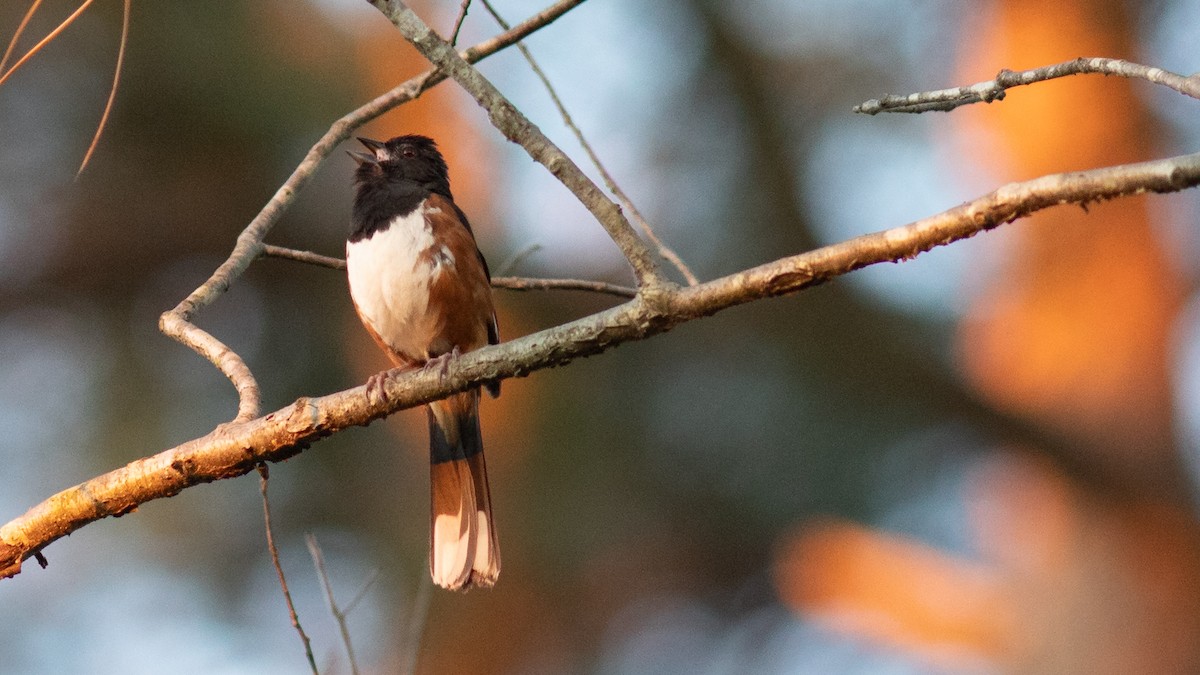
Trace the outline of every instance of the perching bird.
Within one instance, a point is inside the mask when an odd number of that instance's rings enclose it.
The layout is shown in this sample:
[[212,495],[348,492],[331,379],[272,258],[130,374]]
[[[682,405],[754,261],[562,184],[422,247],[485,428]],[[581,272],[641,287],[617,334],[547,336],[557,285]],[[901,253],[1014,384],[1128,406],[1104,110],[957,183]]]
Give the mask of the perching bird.
[[[476,244],[466,216],[453,200],[445,161],[431,138],[408,134],[384,142],[358,138],[369,152],[350,152],[358,164],[355,176],[356,195],[346,253],[350,293],[356,309],[368,332],[398,367],[422,368],[452,355],[499,342],[488,267]],[[474,389],[428,405],[431,463],[431,526],[430,571],[435,584],[459,591],[494,584],[499,574],[500,562],[478,417],[480,390]],[[493,397],[499,394],[498,382],[486,385]]]

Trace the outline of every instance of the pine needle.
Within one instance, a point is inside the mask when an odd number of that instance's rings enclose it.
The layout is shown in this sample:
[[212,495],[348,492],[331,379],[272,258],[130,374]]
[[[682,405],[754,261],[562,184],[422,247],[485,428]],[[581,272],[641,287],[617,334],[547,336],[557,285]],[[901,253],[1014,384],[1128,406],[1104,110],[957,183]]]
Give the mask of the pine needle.
[[76,173],[76,180],[88,164],[106,127],[114,103],[123,66],[129,30],[132,0],[124,0],[122,29],[117,60],[111,88],[102,116],[99,122],[94,136]]
[[[29,50],[7,71],[0,75],[0,85],[3,85],[8,78],[34,55],[56,38],[68,27],[91,5],[94,0],[84,0],[79,7],[52,31]],[[34,7],[27,14],[27,19],[36,7],[36,2]],[[15,43],[15,36],[14,41],[10,46],[10,50]]]

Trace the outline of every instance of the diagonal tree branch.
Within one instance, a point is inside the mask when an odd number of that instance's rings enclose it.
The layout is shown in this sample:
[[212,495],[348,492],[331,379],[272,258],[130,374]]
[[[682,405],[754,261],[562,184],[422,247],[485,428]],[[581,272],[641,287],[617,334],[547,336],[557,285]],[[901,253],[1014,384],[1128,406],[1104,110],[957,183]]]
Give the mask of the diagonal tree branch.
[[279,461],[295,455],[324,436],[491,381],[520,376],[603,352],[626,342],[647,339],[683,323],[756,300],[793,293],[872,264],[905,261],[933,248],[963,239],[1041,210],[1064,204],[1086,204],[1133,194],[1174,192],[1200,185],[1200,153],[1147,162],[1054,175],[1012,184],[940,214],[905,225],[781,259],[692,287],[645,288],[628,302],[566,324],[472,352],[448,362],[444,373],[440,370],[390,371],[383,383],[387,397],[369,396],[365,385],[320,397],[303,397],[288,406],[256,419],[222,425],[208,434],[60,492],[0,528],[0,578],[17,575],[25,558],[38,555],[46,545],[96,520],[128,513],[147,501],[172,496],[190,486],[243,475],[261,463]]
[[[599,173],[609,192],[614,195],[661,257],[671,263],[684,278],[688,285],[695,286],[700,282],[676,251],[667,245],[657,234],[633,202],[615,180],[569,112],[549,78],[525,44],[518,41],[516,47],[528,63],[535,76],[541,81],[566,126],[570,130],[593,165]],[[510,26],[488,0],[482,0],[482,4],[502,29],[508,30]]]
[[581,171],[577,165],[522,113],[489,81],[399,0],[372,0],[372,4],[386,16],[408,41],[442,72],[447,73],[487,111],[490,121],[507,139],[521,146],[536,161],[544,166],[575,195],[605,229],[631,265],[639,286],[653,288],[668,284],[647,244],[639,237],[617,204],[613,202]]

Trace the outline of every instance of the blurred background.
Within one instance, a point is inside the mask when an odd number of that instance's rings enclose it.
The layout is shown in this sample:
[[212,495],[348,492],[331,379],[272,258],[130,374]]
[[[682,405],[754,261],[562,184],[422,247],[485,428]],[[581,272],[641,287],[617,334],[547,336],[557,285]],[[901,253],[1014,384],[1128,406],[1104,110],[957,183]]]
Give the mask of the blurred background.
[[[323,673],[350,670],[304,541],[315,534],[340,604],[363,591],[347,622],[362,672],[481,673],[1184,673],[1200,671],[1200,529],[1193,492],[1200,465],[1200,316],[1196,193],[1055,209],[899,265],[878,266],[791,297],[738,308],[594,358],[505,383],[504,396],[482,405],[505,572],[495,590],[461,595],[431,590],[427,578],[427,439],[419,410],[337,435],[271,470],[272,510],[285,571]],[[856,117],[849,107],[874,96],[953,86],[1084,55],[1121,57],[1185,73],[1200,71],[1200,0],[1123,1],[591,0],[527,41],[580,125],[639,208],[703,279],[935,213],[1012,180],[1191,151],[1200,146],[1199,103],[1145,83],[1091,76],[1011,91],[1004,102],[927,116]],[[208,276],[244,227],[332,120],[427,67],[382,17],[360,0],[134,3],[130,41],[113,118],[88,169],[72,180],[105,104],[120,37],[120,2],[102,0],[0,89],[0,521],[7,521],[58,490],[202,434],[235,414],[234,389],[206,362],[158,333],[156,319]],[[266,551],[257,476],[205,485],[88,527],[45,549],[51,565],[0,583],[0,673],[299,673],[308,670]],[[376,139],[411,131],[435,136],[448,156],[454,188],[493,267],[537,243],[513,274],[630,280],[616,249],[563,187],[494,131],[467,96],[447,84],[361,130]],[[354,316],[341,272],[264,259],[198,321],[245,357],[263,385],[265,410],[359,384],[386,365]],[[351,160],[332,156],[267,241],[340,256],[351,202]],[[502,336],[512,338],[611,306],[612,299],[582,293],[497,293]],[[519,53],[509,49],[480,68],[581,164],[583,157]],[[78,4],[49,0],[17,49],[21,53]],[[423,0],[414,8],[447,35],[459,0]],[[498,32],[482,6],[473,6],[459,44],[470,45]],[[0,39],[8,41],[30,2],[0,2]],[[499,0],[496,7],[513,23],[542,8],[546,0]]]

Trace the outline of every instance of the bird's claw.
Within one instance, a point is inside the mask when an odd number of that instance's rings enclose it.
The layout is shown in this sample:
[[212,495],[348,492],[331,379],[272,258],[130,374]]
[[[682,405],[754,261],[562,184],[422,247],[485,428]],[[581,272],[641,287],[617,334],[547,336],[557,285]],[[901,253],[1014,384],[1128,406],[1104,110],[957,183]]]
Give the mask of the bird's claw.
[[446,379],[449,373],[449,365],[452,359],[459,357],[461,353],[458,347],[454,347],[451,351],[442,354],[427,361],[423,367],[425,369],[437,369],[441,378]]
[[387,371],[371,374],[366,383],[366,393],[368,400],[374,403],[386,403],[389,399],[385,388],[385,384],[387,377]]

